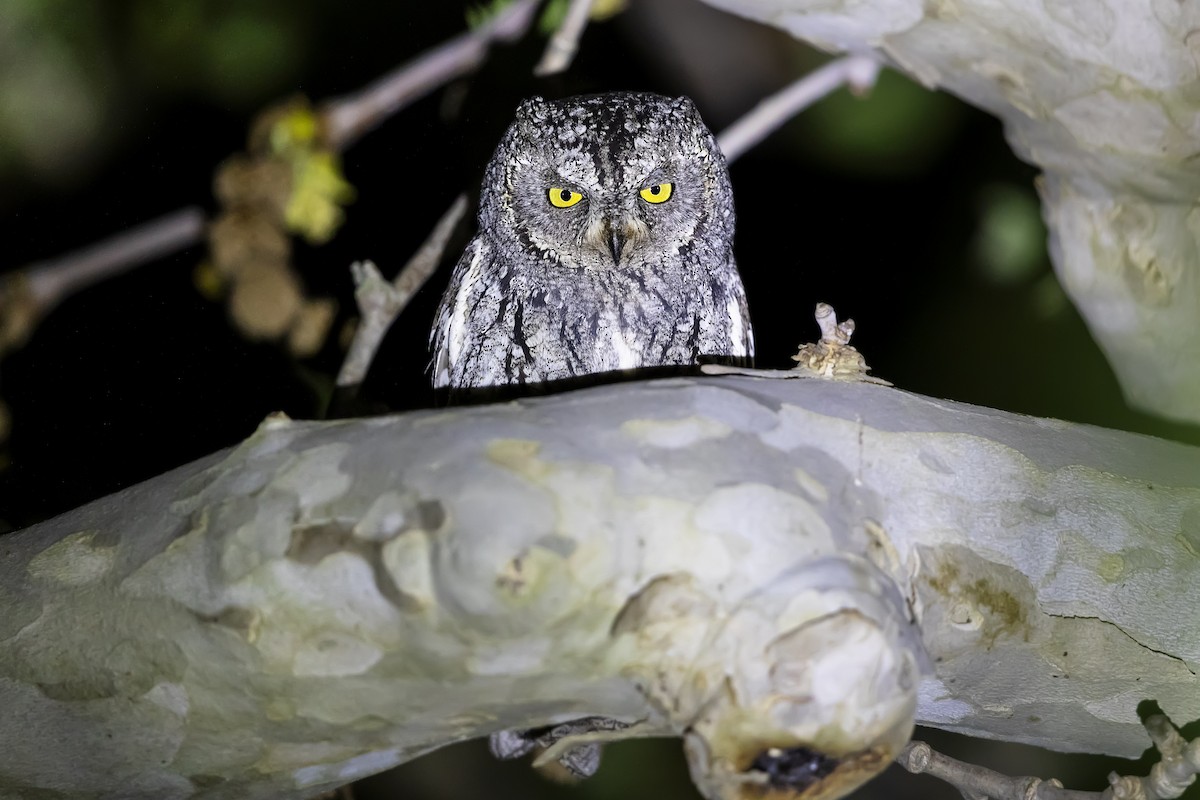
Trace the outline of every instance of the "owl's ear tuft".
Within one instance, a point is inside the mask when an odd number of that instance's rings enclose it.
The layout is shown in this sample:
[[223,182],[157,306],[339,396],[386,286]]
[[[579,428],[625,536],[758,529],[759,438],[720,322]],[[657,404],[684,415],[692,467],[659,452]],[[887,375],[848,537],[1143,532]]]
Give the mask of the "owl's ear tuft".
[[518,107],[516,115],[518,119],[540,119],[545,117],[549,105],[543,97],[537,95],[521,101]]
[[521,101],[509,131],[528,140],[536,140],[551,116],[551,107],[541,96],[534,96]]
[[699,117],[699,113],[694,103],[690,97],[684,96],[680,96],[671,101],[671,108],[673,113],[686,117]]

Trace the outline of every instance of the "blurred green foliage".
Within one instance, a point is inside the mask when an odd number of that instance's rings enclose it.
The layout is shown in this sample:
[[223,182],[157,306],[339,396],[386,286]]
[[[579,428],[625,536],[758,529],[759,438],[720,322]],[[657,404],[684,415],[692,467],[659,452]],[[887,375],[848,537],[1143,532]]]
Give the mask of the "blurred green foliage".
[[1035,282],[1031,288],[1031,300],[1034,313],[1040,318],[1046,320],[1066,316],[1071,309],[1070,301],[1054,273],[1047,271],[1042,277]]
[[299,13],[287,13],[294,5],[265,0],[250,2],[223,0],[204,2],[169,0],[139,0],[130,10],[128,18],[132,36],[132,62],[146,84],[163,91],[182,89],[204,94],[221,104],[247,108],[261,101],[263,95],[279,85],[300,66],[303,40]]
[[1010,285],[1026,282],[1048,265],[1046,250],[1046,229],[1041,217],[1040,204],[1031,187],[1024,187],[1012,184],[987,184],[979,190],[979,217],[973,243],[974,255],[985,276],[998,285]]
[[468,6],[465,11],[465,19],[469,28],[476,29],[486,24],[511,4],[512,0],[492,0],[485,4]]
[[67,0],[5,0],[0,19],[0,186],[14,173],[32,174],[49,183],[61,183],[105,138],[102,124],[115,98],[115,65],[99,33],[101,15],[98,5],[72,3]]
[[570,0],[550,0],[546,4],[538,23],[540,32],[544,35],[550,35],[562,24],[570,4]]
[[[545,36],[553,34],[563,22],[570,4],[570,0],[547,0],[538,21],[538,31]],[[470,6],[466,9],[465,16],[468,27],[475,29],[487,23],[509,5],[512,0],[491,0],[491,2],[481,5]],[[627,0],[594,0],[588,16],[593,20],[602,20],[610,18],[625,8]]]
[[[860,98],[847,91],[836,92],[807,110],[796,128],[795,144],[799,149],[833,168],[852,174],[906,176],[922,172],[943,153],[946,146],[958,133],[965,112],[962,103],[943,93],[929,90],[890,69],[880,73],[877,83],[865,98]],[[804,64],[796,74],[810,71],[814,65]]]
[[281,89],[299,68],[304,55],[309,7],[278,0],[114,0],[102,4],[67,0],[4,0],[0,20],[0,184],[73,185],[82,181],[107,150],[153,113],[154,104],[192,95],[222,107],[248,112]]

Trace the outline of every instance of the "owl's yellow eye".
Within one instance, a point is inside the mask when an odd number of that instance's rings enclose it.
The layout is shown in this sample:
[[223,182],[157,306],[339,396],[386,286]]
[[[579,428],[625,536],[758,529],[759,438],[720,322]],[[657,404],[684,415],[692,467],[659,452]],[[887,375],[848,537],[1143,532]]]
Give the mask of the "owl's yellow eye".
[[583,197],[582,193],[576,192],[566,188],[558,187],[551,187],[548,191],[548,196],[551,203],[554,207],[561,208],[568,208],[575,205],[581,201]]
[[673,188],[672,184],[668,182],[657,184],[649,186],[640,190],[640,197],[647,202],[654,204],[659,204],[665,202],[671,197]]

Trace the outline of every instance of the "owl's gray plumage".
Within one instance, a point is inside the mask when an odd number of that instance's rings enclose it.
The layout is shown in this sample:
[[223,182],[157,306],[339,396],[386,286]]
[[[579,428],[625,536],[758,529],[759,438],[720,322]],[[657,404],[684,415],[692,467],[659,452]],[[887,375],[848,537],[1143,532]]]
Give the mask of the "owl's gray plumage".
[[[732,193],[723,155],[689,99],[621,92],[549,102],[536,98],[523,102],[487,168],[478,213],[479,230],[459,260],[440,306],[432,335],[434,349],[433,380],[436,387],[464,388],[547,381],[593,373],[646,366],[695,364],[703,356],[743,359],[753,356],[753,341],[745,296],[732,253],[734,222]],[[551,187],[583,194],[571,207],[554,207],[549,198]],[[669,199],[656,204],[643,199],[641,190],[671,183]]]

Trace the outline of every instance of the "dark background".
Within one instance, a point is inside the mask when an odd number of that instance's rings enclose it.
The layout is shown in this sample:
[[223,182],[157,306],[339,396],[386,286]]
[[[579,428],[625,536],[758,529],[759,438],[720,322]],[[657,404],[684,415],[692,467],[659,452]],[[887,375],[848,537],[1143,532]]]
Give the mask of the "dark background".
[[[308,419],[321,415],[342,356],[336,331],[354,315],[348,263],[372,258],[389,278],[406,261],[460,190],[476,191],[485,163],[521,97],[626,89],[690,95],[718,133],[767,94],[819,65],[824,57],[767,28],[722,14],[692,0],[637,0],[626,14],[587,29],[576,64],[565,75],[539,80],[530,73],[545,43],[536,31],[514,46],[498,47],[481,71],[409,106],[344,153],[344,171],[358,194],[336,239],[321,248],[298,244],[294,260],[311,295],[334,296],[342,307],[329,342],[318,356],[298,362],[277,345],[249,342],[231,325],[221,302],[204,298],[194,283],[204,248],[185,250],[73,296],[43,321],[27,344],[0,361],[0,398],[9,409],[11,430],[0,448],[0,526],[22,527],[239,441],[273,410]],[[759,367],[787,367],[798,343],[816,338],[812,307],[821,300],[858,322],[854,341],[877,373],[906,390],[1009,410],[1200,441],[1200,433],[1128,411],[1108,366],[1050,272],[1033,183],[1037,170],[1013,158],[997,120],[887,72],[870,96],[860,101],[841,91],[791,123],[731,166],[739,217],[736,248],[755,323]],[[300,0],[117,0],[89,5],[20,0],[0,15],[0,272],[63,253],[194,202],[212,209],[211,177],[222,160],[244,147],[249,123],[266,105],[301,92],[315,102],[352,91],[464,28],[464,5],[456,2],[355,4]],[[493,763],[477,744],[456,746],[365,783],[360,796],[449,797],[506,796],[693,798],[677,741],[611,747],[599,777],[579,787],[554,787],[520,764]],[[450,266],[445,263],[392,329],[367,384],[371,392],[397,410],[429,405],[426,335]],[[1079,788],[1100,788],[1111,763],[1057,758],[1025,748],[989,748],[942,736],[949,750],[1018,774],[1053,773]],[[874,783],[861,796],[934,796],[935,782],[903,775],[896,784]]]

